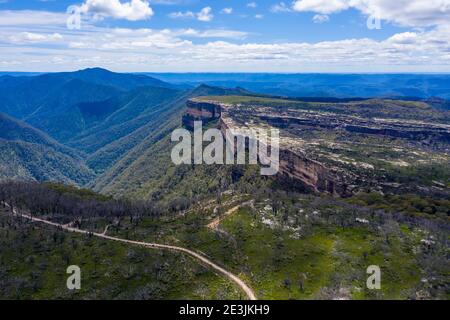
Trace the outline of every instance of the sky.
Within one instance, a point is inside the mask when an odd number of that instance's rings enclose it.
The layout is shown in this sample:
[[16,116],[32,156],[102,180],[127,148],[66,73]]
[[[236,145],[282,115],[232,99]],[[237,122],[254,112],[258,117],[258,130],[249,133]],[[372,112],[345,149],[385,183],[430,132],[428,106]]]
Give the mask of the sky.
[[450,0],[265,0],[15,0],[0,0],[0,70],[37,72],[77,70],[90,67],[101,67],[120,72],[236,72],[339,73],[450,72]]

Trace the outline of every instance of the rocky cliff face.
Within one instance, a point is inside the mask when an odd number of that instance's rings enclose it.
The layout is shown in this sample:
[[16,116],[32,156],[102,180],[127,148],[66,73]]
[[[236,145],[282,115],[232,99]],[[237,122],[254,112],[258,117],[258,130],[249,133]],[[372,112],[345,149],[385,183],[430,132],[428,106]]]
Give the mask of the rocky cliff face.
[[218,119],[220,117],[221,111],[220,105],[212,103],[206,102],[201,102],[194,100],[187,100],[187,108],[186,112],[183,116],[182,122],[185,127],[189,129],[193,129],[194,125],[194,121],[202,121],[206,123],[214,119]]
[[[316,161],[309,159],[304,155],[295,151],[285,147],[281,143],[280,147],[279,172],[275,177],[290,179],[300,184],[306,189],[319,193],[324,192],[334,194],[339,190],[343,190],[343,188],[336,188],[337,183],[328,169],[322,164]],[[194,99],[188,101],[187,105],[188,109],[183,117],[183,125],[187,128],[192,129],[195,121],[203,121],[203,123],[220,118],[219,127],[224,135],[227,129],[231,129],[236,125],[228,115],[231,111],[230,106],[212,102],[200,102]]]
[[[331,171],[322,164],[316,161],[314,161],[289,149],[280,149],[280,173],[286,177],[302,183],[306,188],[319,193],[322,192],[333,194],[337,193],[336,185],[336,181],[332,176]],[[341,187],[339,190],[343,190]]]
[[[194,99],[188,102],[188,110],[182,121],[186,127],[192,127],[195,120],[207,122],[220,118],[219,127],[224,132],[228,129],[238,129],[277,128],[280,133],[279,173],[275,176],[284,182],[297,188],[297,184],[314,192],[334,194],[345,196],[362,191],[366,192],[375,191],[389,192],[394,188],[405,190],[412,190],[423,186],[401,182],[406,172],[428,167],[448,168],[450,161],[450,118],[447,111],[438,111],[426,105],[413,102],[382,100],[367,101],[364,105],[356,106],[351,102],[322,104],[288,100],[236,96],[232,98],[206,97]],[[441,176],[433,174],[433,179],[446,186],[445,175]],[[372,110],[381,110],[375,117]],[[423,180],[419,183],[426,184],[428,180]]]
[[440,141],[446,143],[450,143],[450,126],[440,125],[433,125],[428,123],[412,122],[378,119],[368,119],[354,118],[346,116],[334,115],[322,115],[319,117],[315,114],[303,114],[302,117],[291,117],[285,116],[263,115],[259,116],[260,119],[275,127],[285,129],[294,126],[299,126],[332,130],[344,130],[351,133],[377,135],[410,140],[415,140],[432,139],[436,141]]

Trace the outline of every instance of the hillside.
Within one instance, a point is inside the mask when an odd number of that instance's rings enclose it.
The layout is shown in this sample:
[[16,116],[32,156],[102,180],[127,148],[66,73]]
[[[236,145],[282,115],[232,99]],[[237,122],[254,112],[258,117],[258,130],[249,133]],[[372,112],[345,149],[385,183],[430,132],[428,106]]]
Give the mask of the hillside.
[[93,173],[85,164],[78,152],[70,148],[60,144],[42,132],[20,121],[0,113],[0,179],[21,179],[41,181],[59,181],[72,184],[83,184],[92,179]]
[[[142,127],[123,139],[111,145],[112,148],[104,148],[97,152],[89,158],[88,162],[95,167],[97,163],[114,156],[116,152],[124,147],[127,149],[122,158],[103,174],[98,177],[93,185],[95,190],[120,195],[127,194],[146,198],[153,192],[162,193],[161,190],[157,192],[155,187],[150,187],[146,184],[152,184],[161,179],[167,179],[167,181],[171,181],[175,173],[175,167],[170,160],[170,150],[171,148],[170,137],[172,131],[181,125],[182,116],[186,108],[186,103],[190,98],[195,97],[213,95],[222,95],[251,94],[240,89],[226,89],[207,86],[200,86],[178,99],[171,107],[168,114],[163,113],[163,121],[157,122],[158,125],[152,129],[146,126]],[[135,145],[132,149],[127,147]]]
[[29,143],[20,141],[7,141],[0,138],[0,180],[10,179],[63,182],[69,184],[82,185],[89,181],[94,177],[93,173],[82,161],[56,151],[53,149],[42,145]]
[[[218,276],[188,257],[171,252],[156,252],[134,246],[137,242],[176,246],[200,253],[215,264],[237,276],[261,299],[443,299],[448,290],[445,252],[448,245],[448,173],[449,113],[443,100],[411,101],[387,99],[286,99],[256,94],[240,88],[230,89],[205,85],[188,90],[164,86],[138,85],[139,81],[118,87],[117,75],[94,69],[63,77],[69,81],[55,85],[36,108],[31,108],[36,97],[31,94],[21,100],[26,120],[58,137],[59,141],[28,123],[0,113],[0,200],[46,221],[48,225],[23,223],[11,216],[11,207],[0,205],[0,233],[7,235],[0,243],[5,256],[0,259],[1,297],[87,299],[105,298],[146,299],[194,298],[201,299],[239,299],[242,293],[229,280]],[[280,173],[273,177],[261,176],[258,165],[174,165],[171,160],[171,132],[195,119],[203,120],[206,127],[224,129],[245,126],[271,127],[280,129]],[[60,263],[67,260],[84,262],[83,290],[74,294],[67,293],[62,280],[66,274]],[[379,265],[383,273],[382,290],[366,290],[366,267],[373,264]],[[72,227],[102,236],[89,237],[63,231]],[[13,294],[18,280],[26,282],[19,294]],[[110,242],[110,238],[123,239],[123,243]],[[40,265],[32,275],[29,266]],[[44,288],[39,284],[46,279],[51,279]],[[35,255],[36,241],[41,251]],[[84,75],[93,73],[92,82]],[[26,80],[16,78],[16,85]],[[66,184],[90,188],[79,189]]]
[[36,76],[18,77],[6,76],[0,77],[0,112],[4,112],[12,116],[25,121],[49,134],[57,140],[64,141],[70,139],[100,122],[119,108],[122,94],[128,96],[128,92],[141,87],[149,86],[169,89],[178,87],[144,75],[121,74],[98,68],[70,72],[44,74]]
[[[248,95],[252,93],[239,89],[227,89],[207,86],[203,86],[190,90],[179,90],[179,86],[174,86],[144,75],[120,74],[97,68],[73,72],[46,74],[36,76],[18,77],[5,76],[0,78],[0,93],[4,98],[0,104],[0,109],[16,115],[24,121],[19,123],[11,118],[9,122],[3,121],[4,130],[2,138],[19,142],[29,142],[42,148],[32,147],[33,155],[23,154],[23,144],[15,145],[14,168],[30,166],[31,173],[17,174],[32,179],[35,173],[39,181],[50,178],[35,171],[33,164],[27,164],[32,158],[35,163],[43,146],[56,151],[61,160],[65,155],[78,161],[83,178],[73,180],[78,183],[88,183],[93,176],[90,169],[96,172],[98,180],[103,184],[113,176],[117,176],[116,170],[119,166],[124,171],[144,152],[170,133],[180,122],[187,100],[193,97],[207,95]],[[54,180],[68,181],[60,174],[55,174]],[[75,165],[72,161],[66,160],[69,167]],[[5,176],[10,176],[15,169],[11,169]],[[8,97],[21,96],[17,101]],[[57,168],[52,168],[51,172],[56,172]],[[85,175],[86,169],[90,174]],[[57,161],[53,161],[54,167]]]
[[170,105],[180,97],[183,93],[176,90],[157,87],[143,87],[122,95],[115,103],[115,111],[106,117],[103,121],[92,127],[73,137],[68,143],[70,145],[86,152],[90,153],[94,152],[110,143],[127,135],[142,126],[149,123],[149,121],[158,121],[159,117],[164,118],[165,113],[170,110]]
[[[90,123],[94,113],[100,120],[108,115],[109,112],[114,111],[112,107],[106,108],[102,108],[101,102],[108,104],[109,101],[117,96],[120,92],[111,87],[102,85],[97,85],[79,80],[70,80],[60,87],[39,104],[38,108],[31,114],[23,118],[23,120],[35,127],[40,129],[59,141],[63,142],[86,129]],[[90,106],[89,110],[86,106]]]
[[61,144],[43,132],[22,121],[13,118],[3,113],[0,113],[0,138],[5,140],[14,141],[21,141],[45,146],[55,150],[61,153],[67,154],[75,158],[81,158],[80,155],[81,153],[75,150]]

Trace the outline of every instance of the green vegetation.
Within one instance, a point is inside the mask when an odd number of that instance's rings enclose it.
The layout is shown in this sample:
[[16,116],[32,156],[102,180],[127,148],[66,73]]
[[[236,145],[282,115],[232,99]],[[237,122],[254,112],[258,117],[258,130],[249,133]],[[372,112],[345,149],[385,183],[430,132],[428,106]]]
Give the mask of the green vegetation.
[[56,181],[71,184],[81,185],[86,183],[91,180],[94,176],[93,172],[80,160],[54,150],[52,148],[41,145],[19,141],[7,141],[0,138],[0,180],[14,179],[23,180],[48,181]]
[[[203,86],[185,91],[155,79],[132,75],[118,75],[95,69],[72,74],[45,75],[39,79],[3,79],[0,92],[4,100],[1,110],[39,126],[45,133],[8,116],[0,115],[0,201],[51,221],[126,239],[177,245],[203,253],[216,263],[238,275],[255,290],[258,297],[265,299],[448,299],[449,286],[448,241],[450,203],[448,196],[450,173],[447,135],[442,128],[428,135],[403,135],[401,131],[375,133],[364,126],[364,120],[374,125],[376,118],[428,121],[432,123],[450,124],[450,110],[436,108],[425,102],[381,99],[314,102],[254,95],[242,89],[228,89]],[[146,249],[87,236],[62,232],[56,228],[27,222],[12,216],[0,204],[0,299],[238,299],[242,295],[232,283],[216,275],[190,258],[180,254]],[[257,123],[255,114],[281,119],[263,119],[263,124],[283,128],[306,156],[323,163],[350,190],[343,198],[307,193],[291,180],[277,177],[261,177],[258,166],[214,165],[174,165],[170,160],[172,130],[179,127],[187,99],[201,97],[241,106],[230,116],[239,123]],[[72,264],[81,265],[83,277],[81,291],[71,292],[65,288],[66,268]],[[382,269],[382,287],[379,291],[366,289],[367,268],[376,264]],[[340,124],[329,125],[335,116],[341,119],[365,118],[352,130],[340,130]],[[46,181],[42,183],[20,183],[16,180]],[[287,124],[280,115],[297,119]],[[245,202],[238,210],[229,210]],[[60,144],[47,133],[65,143]],[[311,121],[316,115],[321,121]],[[34,85],[36,92],[27,90]]]
[[[39,226],[13,219],[0,209],[0,246],[2,254],[0,256],[0,299],[163,299],[238,299],[241,294],[230,282],[216,275],[190,258],[180,254],[134,247],[80,235],[64,233],[52,227]],[[81,269],[81,290],[67,290],[66,283],[68,276],[66,270],[69,265],[78,265]]]
[[372,207],[372,208],[381,209],[390,212],[399,212],[404,214],[432,218],[440,218],[446,220],[450,215],[450,200],[446,199],[431,198],[422,196],[415,194],[402,194],[398,195],[394,194],[383,194],[372,192],[374,193],[360,193],[349,199],[348,200],[349,203]]
[[[242,197],[226,195],[211,202],[207,201],[181,216],[163,217],[157,220],[144,218],[136,224],[124,223],[110,229],[112,235],[135,239],[180,245],[198,250],[246,280],[256,292],[259,298],[272,299],[396,299],[444,298],[447,286],[446,275],[448,271],[445,252],[447,247],[446,222],[433,223],[423,220],[412,220],[405,215],[393,215],[381,210],[348,204],[335,199],[284,193],[272,195],[257,194],[255,198],[249,195]],[[235,205],[249,199],[255,199],[254,206],[248,206],[224,218],[216,232],[205,227],[209,221]],[[369,265],[379,265],[382,271],[382,287],[380,291],[366,289],[366,270]],[[434,239],[431,248],[422,243],[422,239]]]
[[79,188],[75,186],[70,186],[58,183],[47,182],[43,184],[50,189],[55,190],[58,194],[63,195],[71,195],[79,197],[81,199],[92,200],[105,201],[112,200],[112,197],[105,195],[100,194],[95,192],[90,189],[83,188]]
[[264,106],[275,108],[288,108],[326,112],[331,112],[339,114],[345,114],[353,116],[357,115],[369,118],[381,118],[404,119],[426,121],[431,121],[441,123],[450,123],[450,111],[446,110],[438,110],[431,105],[424,102],[395,100],[381,99],[369,99],[361,101],[351,102],[310,102],[299,99],[286,99],[252,96],[211,96],[203,98],[199,100],[214,101],[231,104],[240,104],[242,107],[255,105]]

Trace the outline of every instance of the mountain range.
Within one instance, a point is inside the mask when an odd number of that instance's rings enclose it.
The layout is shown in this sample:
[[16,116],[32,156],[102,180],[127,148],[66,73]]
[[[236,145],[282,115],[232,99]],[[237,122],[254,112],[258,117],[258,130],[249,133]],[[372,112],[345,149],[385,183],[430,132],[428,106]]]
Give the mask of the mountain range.
[[[0,76],[0,253],[0,299],[243,299],[242,292],[226,277],[219,277],[200,262],[183,256],[188,250],[194,253],[191,257],[203,256],[238,277],[262,299],[446,299],[448,291],[448,229],[450,183],[449,168],[450,118],[449,103],[439,93],[446,83],[415,82],[413,75],[385,80],[380,75],[367,80],[357,76],[301,76],[283,75],[222,75],[235,80],[212,79],[220,75],[193,76],[190,82],[159,79],[143,74],[121,74],[96,68],[72,72],[31,75],[16,74]],[[275,128],[279,130],[279,173],[273,177],[262,176],[258,165],[176,165],[171,161],[172,131],[183,126],[189,129],[193,120],[202,120],[205,126],[225,130],[236,128]],[[81,291],[67,290],[67,264],[82,264],[83,284]],[[381,266],[383,280],[381,290],[367,290],[367,266]],[[295,98],[302,86],[309,97]],[[385,99],[387,90],[402,97]],[[22,212],[28,215],[30,222],[16,216]],[[153,250],[177,247],[179,252]],[[422,88],[418,91],[408,91],[410,87]],[[363,98],[370,93],[380,97]]]
[[[202,96],[263,96],[239,87],[231,88],[231,83],[240,84],[248,81],[254,85],[250,87],[258,91],[273,82],[294,80],[292,88],[300,84],[300,78],[306,82],[301,84],[313,90],[316,84],[334,84],[336,89],[363,79],[356,75],[275,75],[249,74],[237,76],[211,74],[191,75],[191,85],[201,80],[226,86],[214,86],[203,84],[187,87],[185,78],[166,75],[162,77],[174,82],[170,83],[142,74],[121,74],[98,68],[72,72],[30,75],[5,75],[0,77],[0,126],[1,130],[0,145],[2,152],[0,159],[0,179],[8,178],[44,181],[51,180],[88,187],[103,193],[147,199],[161,196],[174,190],[191,198],[198,192],[190,189],[195,185],[201,185],[202,190],[211,189],[222,179],[222,184],[237,173],[229,173],[230,168],[193,168],[177,167],[167,162],[170,151],[170,134],[175,128],[179,127],[189,99]],[[419,119],[429,118],[434,121],[448,114],[439,110],[448,109],[448,102],[440,98],[427,99],[427,104],[408,104],[401,113]],[[374,100],[366,105],[361,97],[359,107],[367,115],[395,117],[392,107],[397,104]],[[305,99],[322,103],[339,103],[347,99],[326,98],[335,92],[330,91],[321,97]],[[369,83],[391,81],[395,76],[374,75],[363,81]],[[439,82],[445,75],[427,75],[432,84],[429,89],[444,88]],[[406,75],[398,81],[418,87],[417,76]],[[346,108],[338,112],[353,114],[352,104],[344,104]],[[359,92],[373,90],[372,85],[359,85]],[[376,90],[383,90],[384,85],[380,85]],[[223,80],[232,77],[231,82]],[[384,110],[381,114],[374,110]]]
[[195,86],[201,84],[205,84],[230,88],[239,87],[258,93],[291,97],[340,98],[371,98],[375,97],[394,98],[417,98],[424,99],[434,97],[445,99],[450,99],[450,75],[446,74],[393,74],[389,73],[383,74],[296,74],[256,73],[149,73],[147,75],[172,83]]
[[157,142],[167,137],[173,129],[180,125],[187,100],[193,97],[211,95],[252,94],[242,89],[228,89],[203,85],[186,89],[182,86],[170,84],[145,75],[121,74],[97,68],[73,72],[55,73],[30,76],[15,76],[5,75],[0,78],[0,112],[1,144],[2,152],[0,167],[0,178],[20,178],[41,181],[51,180],[80,185],[88,185],[100,190],[111,184],[111,180],[121,175],[137,161],[142,161],[146,151],[152,149]]

